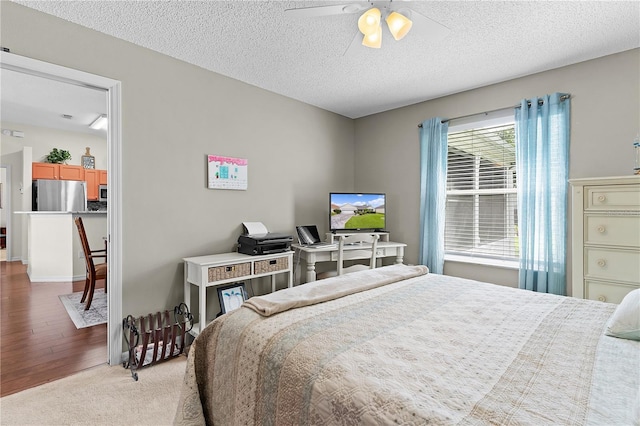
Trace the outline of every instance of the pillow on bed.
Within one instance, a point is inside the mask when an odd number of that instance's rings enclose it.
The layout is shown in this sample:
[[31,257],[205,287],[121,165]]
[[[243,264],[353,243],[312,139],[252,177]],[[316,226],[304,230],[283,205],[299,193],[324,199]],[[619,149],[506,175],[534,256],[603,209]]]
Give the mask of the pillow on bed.
[[635,289],[626,295],[614,312],[608,322],[605,334],[615,337],[633,340],[640,340],[640,289]]

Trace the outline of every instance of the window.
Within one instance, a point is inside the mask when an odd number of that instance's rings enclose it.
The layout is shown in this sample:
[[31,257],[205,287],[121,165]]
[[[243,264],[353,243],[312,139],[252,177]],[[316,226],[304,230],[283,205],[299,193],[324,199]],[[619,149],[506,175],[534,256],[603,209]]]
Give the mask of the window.
[[480,122],[450,127],[448,135],[448,150],[445,235],[445,256],[449,258],[456,256],[465,256],[469,259],[475,258],[482,263],[490,263],[489,259],[497,259],[517,262],[519,254],[517,222],[517,189],[515,135],[514,121],[511,117],[506,120]]

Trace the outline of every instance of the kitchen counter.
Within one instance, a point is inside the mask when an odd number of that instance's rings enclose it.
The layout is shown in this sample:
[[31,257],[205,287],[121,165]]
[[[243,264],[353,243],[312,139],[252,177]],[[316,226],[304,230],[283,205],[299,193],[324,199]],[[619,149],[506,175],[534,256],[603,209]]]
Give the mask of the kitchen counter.
[[89,244],[92,249],[99,249],[104,248],[104,239],[107,234],[107,211],[80,211],[74,212],[24,211],[14,213],[26,215],[27,224],[27,273],[31,282],[54,282],[84,280],[86,276],[86,267],[82,247],[74,221],[74,217],[82,217]]

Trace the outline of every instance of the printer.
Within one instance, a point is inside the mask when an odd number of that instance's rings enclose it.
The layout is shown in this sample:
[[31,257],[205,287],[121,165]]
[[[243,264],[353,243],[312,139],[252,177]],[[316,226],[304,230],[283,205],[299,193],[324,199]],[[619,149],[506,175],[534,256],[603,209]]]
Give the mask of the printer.
[[251,255],[260,255],[271,254],[289,251],[292,240],[292,235],[266,232],[268,233],[256,234],[249,234],[241,235],[238,239],[238,252],[241,253]]

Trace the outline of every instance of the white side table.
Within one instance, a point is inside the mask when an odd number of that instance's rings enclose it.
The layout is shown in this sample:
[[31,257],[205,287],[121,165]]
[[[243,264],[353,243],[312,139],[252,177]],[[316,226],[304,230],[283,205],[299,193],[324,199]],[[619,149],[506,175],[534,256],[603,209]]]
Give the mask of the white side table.
[[189,307],[191,299],[191,285],[199,287],[199,322],[195,324],[191,332],[195,337],[207,325],[206,306],[207,299],[206,294],[207,288],[260,277],[271,276],[272,293],[276,291],[276,275],[288,272],[288,288],[293,286],[293,250],[281,253],[253,256],[235,252],[187,258],[183,258],[184,264],[184,301]]

